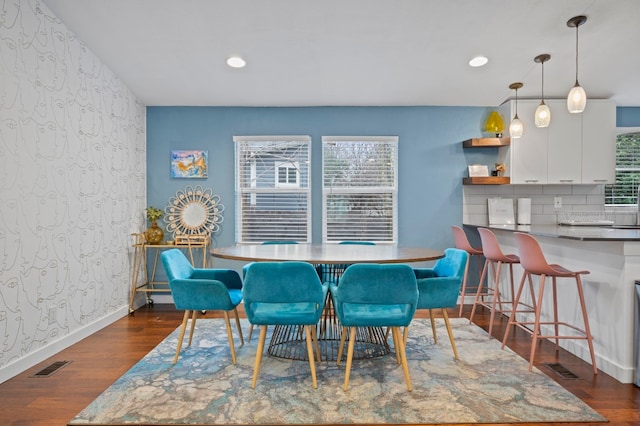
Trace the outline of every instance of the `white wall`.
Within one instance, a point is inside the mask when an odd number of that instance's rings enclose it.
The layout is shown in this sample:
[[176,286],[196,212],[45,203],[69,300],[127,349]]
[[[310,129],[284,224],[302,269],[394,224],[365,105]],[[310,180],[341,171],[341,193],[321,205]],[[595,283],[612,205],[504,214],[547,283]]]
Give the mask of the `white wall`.
[[0,383],[127,313],[129,284],[131,232],[145,228],[143,212],[146,199],[146,108],[114,74],[41,3],[35,0],[4,2],[0,25]]

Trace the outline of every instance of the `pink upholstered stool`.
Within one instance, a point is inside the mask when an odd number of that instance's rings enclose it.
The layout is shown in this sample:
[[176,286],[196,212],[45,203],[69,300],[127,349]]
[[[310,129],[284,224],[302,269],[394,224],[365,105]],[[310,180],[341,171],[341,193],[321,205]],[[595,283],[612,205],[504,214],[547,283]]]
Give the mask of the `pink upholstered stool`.
[[[537,240],[532,236],[526,233],[514,232],[518,248],[521,264],[525,272],[522,278],[514,303],[514,307],[505,332],[502,347],[504,347],[512,324],[519,326],[532,334],[532,341],[529,364],[529,370],[532,370],[535,351],[538,339],[555,339],[557,351],[559,339],[582,339],[587,340],[591,358],[594,374],[597,374],[597,368],[591,333],[588,320],[581,279],[581,275],[589,274],[589,271],[572,271],[556,264],[548,264]],[[556,287],[557,278],[574,278],[577,288],[577,292],[584,323],[584,330],[570,324],[558,321],[558,305]],[[540,275],[540,283],[534,321],[525,322],[517,320],[515,310],[520,298],[524,286],[525,278],[532,275]],[[541,322],[541,313],[546,277],[552,277],[553,299],[553,321]],[[543,335],[541,331],[541,325],[553,325],[555,334]],[[559,335],[559,325],[575,330],[579,334],[571,334]],[[529,329],[525,325],[533,325],[533,330]],[[563,304],[568,304],[565,300]]]
[[[476,256],[478,261],[478,272],[480,273],[482,269],[482,261],[483,251],[481,247],[480,248],[472,247],[468,239],[464,230],[459,226],[453,225],[451,227],[453,231],[455,244],[456,248],[464,250],[469,254],[465,268],[460,294],[461,296],[459,312],[459,317],[462,317],[462,314],[467,287],[469,263],[472,256]],[[477,290],[478,286],[473,286],[468,288]],[[485,297],[488,294],[484,294]]]

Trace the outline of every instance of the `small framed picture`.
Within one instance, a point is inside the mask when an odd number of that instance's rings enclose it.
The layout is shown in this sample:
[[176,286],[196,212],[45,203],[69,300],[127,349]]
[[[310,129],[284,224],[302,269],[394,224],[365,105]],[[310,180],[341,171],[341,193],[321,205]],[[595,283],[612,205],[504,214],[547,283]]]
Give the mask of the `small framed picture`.
[[486,165],[477,164],[473,164],[468,166],[469,177],[488,177],[489,175],[488,166]]
[[208,178],[208,152],[201,150],[171,150],[171,178]]

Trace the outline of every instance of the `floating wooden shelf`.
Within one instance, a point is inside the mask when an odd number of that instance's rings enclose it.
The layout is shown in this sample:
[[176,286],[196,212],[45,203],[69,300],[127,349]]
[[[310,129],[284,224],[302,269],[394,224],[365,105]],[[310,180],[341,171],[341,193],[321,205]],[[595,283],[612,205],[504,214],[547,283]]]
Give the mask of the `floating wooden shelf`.
[[506,146],[510,145],[510,138],[474,138],[463,141],[463,148],[468,148],[491,147],[497,147]]
[[488,177],[469,177],[463,178],[463,185],[499,185],[510,184],[510,178],[501,176],[492,176]]

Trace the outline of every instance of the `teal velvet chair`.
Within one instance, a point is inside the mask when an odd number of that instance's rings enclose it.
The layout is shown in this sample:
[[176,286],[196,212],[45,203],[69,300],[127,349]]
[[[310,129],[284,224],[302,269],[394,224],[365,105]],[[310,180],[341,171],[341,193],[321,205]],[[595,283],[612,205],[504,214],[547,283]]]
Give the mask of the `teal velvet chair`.
[[[268,241],[264,241],[260,244],[264,245],[268,245],[289,244],[298,244],[298,242],[297,241],[289,240],[272,240]],[[243,275],[243,279],[245,278],[248,270],[250,266],[253,262],[250,263],[246,264],[245,264],[242,269]],[[249,332],[248,339],[250,342],[252,337],[253,331],[253,323],[250,327]]]
[[260,326],[260,333],[254,366],[252,388],[255,388],[263,354],[268,325],[291,326],[303,326],[305,332],[308,357],[310,365],[313,387],[317,388],[314,354],[313,347],[316,349],[318,360],[320,360],[320,352],[316,334],[316,325],[319,321],[324,308],[328,288],[328,284],[322,284],[314,268],[311,264],[303,262],[254,262],[249,267],[246,274],[243,290],[244,307],[247,318],[251,324]]
[[396,361],[402,366],[408,391],[412,390],[405,350],[405,345],[400,332],[400,327],[407,327],[411,321],[417,308],[418,296],[417,282],[412,268],[403,264],[355,264],[348,267],[340,279],[339,286],[336,282],[330,284],[331,295],[335,312],[343,328],[338,353],[337,364],[341,361],[345,341],[349,332],[349,341],[343,390],[347,392],[356,336],[356,327],[389,327],[392,333],[396,354]]
[[[468,254],[465,250],[454,248],[447,248],[445,252],[445,257],[438,260],[432,268],[419,268],[413,269],[417,280],[419,295],[417,309],[428,309],[430,316],[434,340],[437,344],[437,338],[433,313],[432,309],[441,309],[455,358],[458,359],[458,355],[446,308],[455,308],[457,304],[468,258]],[[405,329],[404,339],[406,343],[407,334]]]
[[192,338],[198,313],[202,311],[222,311],[226,322],[226,327],[233,364],[236,365],[236,357],[228,312],[233,310],[241,343],[244,344],[238,313],[236,308],[242,302],[242,282],[240,276],[235,270],[227,269],[194,269],[183,252],[178,249],[170,249],[162,253],[161,257],[176,308],[185,311],[173,363],[177,363],[189,318],[192,317],[188,346],[191,345]]

